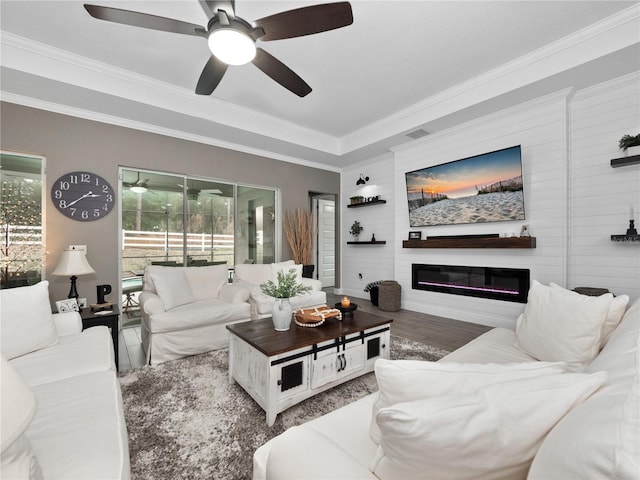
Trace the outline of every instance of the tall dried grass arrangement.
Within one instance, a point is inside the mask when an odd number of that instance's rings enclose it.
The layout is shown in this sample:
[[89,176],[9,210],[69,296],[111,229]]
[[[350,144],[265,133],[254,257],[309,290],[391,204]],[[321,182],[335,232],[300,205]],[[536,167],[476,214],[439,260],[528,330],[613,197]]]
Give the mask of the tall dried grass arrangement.
[[284,217],[284,228],[286,237],[294,260],[296,264],[309,265],[313,263],[312,255],[313,247],[313,217],[312,212],[301,208],[298,208],[293,211],[286,211]]

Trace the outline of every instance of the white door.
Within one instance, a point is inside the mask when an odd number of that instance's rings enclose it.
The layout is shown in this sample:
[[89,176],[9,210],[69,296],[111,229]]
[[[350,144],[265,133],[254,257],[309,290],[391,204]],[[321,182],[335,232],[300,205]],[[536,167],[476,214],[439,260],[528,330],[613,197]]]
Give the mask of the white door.
[[335,201],[319,198],[317,201],[317,223],[318,227],[317,232],[317,277],[322,283],[322,288],[331,287],[335,286]]

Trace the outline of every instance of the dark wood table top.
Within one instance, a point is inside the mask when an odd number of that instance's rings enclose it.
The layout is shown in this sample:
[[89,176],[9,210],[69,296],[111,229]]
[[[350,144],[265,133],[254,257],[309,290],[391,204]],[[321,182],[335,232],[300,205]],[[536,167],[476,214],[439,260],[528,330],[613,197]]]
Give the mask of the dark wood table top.
[[226,327],[230,332],[248,343],[261,352],[268,356],[272,356],[328,341],[351,334],[394,322],[392,318],[356,310],[353,315],[343,316],[343,320],[337,320],[336,318],[328,319],[321,326],[313,328],[297,326],[293,321],[290,329],[286,331],[275,331],[272,319],[268,318],[233,324]]

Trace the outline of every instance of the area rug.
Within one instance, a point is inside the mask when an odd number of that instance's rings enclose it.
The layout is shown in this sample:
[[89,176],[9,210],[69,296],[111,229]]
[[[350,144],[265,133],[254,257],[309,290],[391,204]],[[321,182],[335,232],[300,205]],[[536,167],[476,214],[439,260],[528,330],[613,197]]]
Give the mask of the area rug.
[[[122,373],[120,377],[129,442],[132,476],[132,480],[196,479],[243,480],[252,478],[252,453],[267,441],[293,426],[298,425],[349,403],[377,390],[375,375],[371,373],[330,389],[280,413],[272,427],[267,427],[265,413],[240,386],[228,384],[228,350],[224,349],[175,361],[152,367],[144,367]],[[406,359],[437,360],[449,352],[392,335],[391,348],[391,359]]]

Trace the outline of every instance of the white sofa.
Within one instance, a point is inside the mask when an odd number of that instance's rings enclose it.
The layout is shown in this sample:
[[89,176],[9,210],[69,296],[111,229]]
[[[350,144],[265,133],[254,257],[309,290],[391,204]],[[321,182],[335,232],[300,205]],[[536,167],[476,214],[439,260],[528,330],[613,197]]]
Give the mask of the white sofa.
[[51,314],[47,281],[31,286],[0,291],[2,351],[1,394],[2,478],[87,479],[130,479],[128,441],[121,394],[116,372],[112,340],[107,327],[99,326],[82,331],[82,320],[77,312]]
[[142,314],[141,327],[142,343],[148,363],[154,365],[187,356],[224,348],[228,345],[227,325],[250,320],[249,291],[241,285],[228,284],[228,270],[225,264],[212,266],[186,267],[146,266],[143,280],[143,289],[139,296],[139,302]]
[[291,260],[283,262],[268,264],[237,264],[234,268],[234,284],[243,285],[250,291],[249,302],[251,306],[251,318],[255,319],[271,317],[275,299],[263,293],[259,285],[270,280],[277,283],[277,272],[281,270],[288,272],[291,267],[297,271],[298,282],[310,287],[311,291],[290,298],[292,309],[317,307],[326,304],[327,298],[320,281],[302,276],[302,266]]
[[[516,331],[495,328],[437,362],[420,362],[379,360],[375,367],[380,391],[300,426],[293,427],[260,447],[254,454],[254,479],[397,479],[492,478],[544,480],[640,479],[640,298],[624,312],[629,297],[586,297],[554,286],[541,288],[534,280],[533,288],[543,294],[532,296],[518,320]],[[515,369],[542,369],[534,378],[487,380],[487,370],[495,370],[488,375],[513,375]],[[547,337],[537,346],[535,336],[544,332]],[[563,352],[569,352],[565,362],[555,362]],[[535,355],[551,361],[537,361]]]

